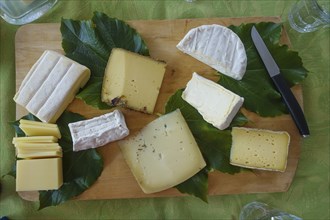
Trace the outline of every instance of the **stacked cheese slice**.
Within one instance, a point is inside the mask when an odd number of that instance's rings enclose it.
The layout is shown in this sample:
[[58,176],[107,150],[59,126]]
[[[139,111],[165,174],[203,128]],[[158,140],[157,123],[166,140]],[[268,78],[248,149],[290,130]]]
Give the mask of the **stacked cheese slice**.
[[20,122],[20,127],[28,137],[13,137],[13,143],[16,149],[17,160],[16,175],[16,191],[24,191],[47,190],[57,189],[63,184],[62,165],[62,149],[57,142],[61,135],[59,130],[56,124],[52,124],[21,119]]

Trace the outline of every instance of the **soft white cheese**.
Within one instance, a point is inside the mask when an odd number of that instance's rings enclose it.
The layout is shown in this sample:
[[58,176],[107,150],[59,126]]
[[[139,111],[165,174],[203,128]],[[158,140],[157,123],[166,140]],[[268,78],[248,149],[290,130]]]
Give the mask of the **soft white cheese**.
[[232,145],[230,157],[230,163],[233,165],[255,169],[258,169],[284,172],[286,168],[287,162],[288,153],[290,141],[290,137],[288,133],[284,131],[274,131],[262,129],[257,129],[238,127],[234,127],[232,130]]
[[197,74],[198,73],[193,73],[192,79],[188,83],[182,95],[182,98],[195,108],[201,114],[205,121],[210,123],[217,128],[221,130],[226,129],[230,124],[244,102],[244,98],[241,97],[230,91],[226,89],[220,85]]
[[26,108],[30,112],[38,117],[42,122],[55,122],[58,118],[73,99],[78,90],[86,84],[90,76],[90,70],[86,67],[54,51],[46,50],[39,59],[33,66],[23,81],[14,98],[16,103]]
[[152,193],[161,191],[172,187],[181,183],[194,175],[206,165],[198,146],[187,124],[180,111],[180,109],[160,117],[150,123],[137,134],[126,140],[119,141],[118,143],[126,161],[142,190],[146,193]]
[[177,48],[183,52],[188,54],[202,62],[210,66],[218,71],[235,79],[240,80],[244,75],[246,70],[247,62],[247,58],[244,46],[242,42],[238,36],[232,31],[228,28],[220,25],[212,24],[214,25],[203,25],[190,30],[180,42],[178,43]]
[[76,151],[85,150],[91,148],[96,148],[104,145],[111,142],[119,140],[125,137],[130,133],[126,125],[124,115],[118,110],[90,119],[76,122],[72,123],[69,123],[69,127],[71,134],[73,142],[73,150]]

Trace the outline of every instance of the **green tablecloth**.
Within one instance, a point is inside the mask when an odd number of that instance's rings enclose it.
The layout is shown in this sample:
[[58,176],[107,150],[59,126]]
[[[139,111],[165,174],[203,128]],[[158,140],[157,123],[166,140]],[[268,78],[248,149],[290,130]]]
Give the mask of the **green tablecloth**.
[[[329,135],[330,131],[329,120],[329,76],[330,72],[329,61],[329,33],[329,28],[320,30],[312,33],[300,34],[289,28],[287,21],[287,13],[294,1],[278,0],[256,0],[252,1],[240,0],[216,0],[210,1],[198,0],[194,3],[187,3],[183,0],[154,1],[150,0],[137,0],[133,1],[119,0],[100,1],[92,0],[59,1],[52,11],[37,21],[41,23],[50,22],[59,22],[61,17],[79,19],[89,19],[96,10],[104,12],[111,16],[126,20],[151,19],[167,19],[213,17],[273,16],[281,16],[292,43],[293,49],[298,51],[303,60],[305,66],[310,72],[308,78],[303,82],[304,100],[304,107],[311,131],[311,136],[303,141],[299,163],[295,178],[288,192],[278,193],[240,195],[210,196],[208,205],[190,196],[175,198],[117,199],[113,200],[89,201],[70,201],[56,207],[50,207],[37,212],[38,203],[28,202],[21,199],[15,191],[15,180],[9,176],[1,179],[2,188],[0,206],[0,216],[7,216],[12,219],[126,219],[130,218],[135,219],[238,219],[239,212],[244,204],[256,200],[268,203],[273,206],[307,219],[329,219]],[[15,90],[15,67],[14,40],[17,26],[10,25],[1,20],[0,25],[1,36],[0,43],[0,74],[1,98],[0,102],[1,116],[1,141],[0,152],[1,176],[9,171],[14,162],[14,149],[11,143],[14,132],[7,122],[15,120],[15,105],[12,100]]]

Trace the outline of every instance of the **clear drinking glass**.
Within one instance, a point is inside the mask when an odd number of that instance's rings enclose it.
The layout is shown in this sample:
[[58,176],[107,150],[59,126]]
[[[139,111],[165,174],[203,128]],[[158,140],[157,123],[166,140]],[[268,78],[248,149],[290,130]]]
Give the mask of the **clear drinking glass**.
[[326,0],[327,1],[307,0],[300,0],[295,4],[293,5],[289,13],[288,18],[290,24],[292,28],[299,32],[303,33],[310,32],[317,30],[317,29],[330,26],[330,1]]
[[239,220],[301,220],[303,219],[296,216],[273,208],[264,203],[258,202],[251,202],[244,206],[240,213]]
[[57,2],[57,0],[0,0],[0,15],[3,19],[9,23],[17,25],[20,25],[28,23],[33,21],[37,19],[43,15],[54,6]]

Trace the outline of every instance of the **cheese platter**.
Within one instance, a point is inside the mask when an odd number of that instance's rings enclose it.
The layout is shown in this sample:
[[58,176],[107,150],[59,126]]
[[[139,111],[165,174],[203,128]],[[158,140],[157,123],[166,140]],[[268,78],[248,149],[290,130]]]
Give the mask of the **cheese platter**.
[[[193,72],[197,72],[209,79],[215,81],[219,78],[212,68],[179,51],[176,46],[190,29],[207,24],[219,24],[224,26],[237,25],[244,23],[273,22],[277,23],[281,22],[280,17],[247,17],[243,18],[216,18],[138,21],[126,21],[130,26],[136,29],[148,46],[151,58],[164,61],[167,65],[166,70],[153,115],[146,114],[128,109],[122,109],[128,127],[133,134],[158,117],[159,114],[164,114],[164,108],[167,101],[177,90],[185,87]],[[223,173],[216,171],[209,173],[208,195],[216,195],[250,193],[281,192],[288,190],[294,177],[298,162],[301,142],[301,138],[289,114],[275,117],[261,117],[255,113],[242,109],[243,114],[249,119],[249,126],[264,129],[286,131],[290,134],[291,138],[286,171],[281,173],[263,171],[243,172],[233,175]],[[156,193],[146,194],[141,190],[124,159],[116,142],[113,142],[97,149],[103,159],[103,170],[101,175],[93,185],[75,199],[82,200],[128,198],[163,197],[179,196],[184,195],[174,188]],[[18,89],[30,68],[45,50],[53,50],[63,54],[64,52],[61,45],[62,39],[60,28],[60,24],[29,24],[21,27],[17,32],[15,41],[16,61],[16,88]],[[69,106],[67,110],[78,113],[87,118],[92,118],[111,111],[112,110],[100,110],[87,105],[81,99],[75,99]],[[34,201],[38,200],[38,192],[18,192],[23,199]],[[302,106],[302,90],[300,86],[294,86],[293,92]],[[20,118],[27,113],[25,109],[17,105],[16,117]],[[291,45],[287,35],[283,30],[280,43]]]

